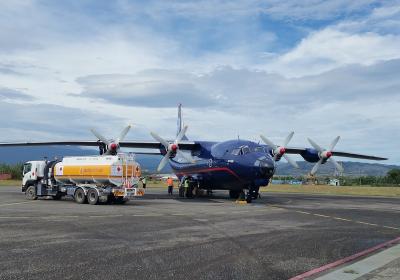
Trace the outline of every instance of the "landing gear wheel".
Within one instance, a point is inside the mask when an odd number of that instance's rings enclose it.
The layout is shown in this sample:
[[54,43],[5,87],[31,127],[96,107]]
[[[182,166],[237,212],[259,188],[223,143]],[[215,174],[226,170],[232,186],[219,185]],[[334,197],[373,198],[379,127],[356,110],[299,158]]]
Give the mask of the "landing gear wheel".
[[252,201],[252,196],[248,194],[246,198],[246,202],[249,203],[253,202]]
[[87,199],[89,204],[94,205],[98,204],[99,200],[98,193],[96,189],[93,188],[89,189],[89,190],[87,194]]
[[38,198],[38,196],[36,194],[36,187],[34,186],[29,186],[25,192],[25,195],[26,199],[31,200],[37,200]]
[[83,189],[82,188],[78,188],[75,192],[74,196],[75,202],[79,204],[83,204],[87,202],[85,193]]
[[230,190],[229,193],[230,198],[233,199],[238,199],[240,195],[240,191],[232,190]]

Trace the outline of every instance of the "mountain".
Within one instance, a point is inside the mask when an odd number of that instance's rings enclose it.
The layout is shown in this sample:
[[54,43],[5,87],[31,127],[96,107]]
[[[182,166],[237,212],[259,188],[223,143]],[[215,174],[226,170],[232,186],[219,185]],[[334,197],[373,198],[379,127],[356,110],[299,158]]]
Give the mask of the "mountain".
[[[392,165],[388,165],[376,163],[371,163],[355,162],[345,161],[340,163],[344,169],[343,176],[385,176],[388,171],[392,169],[400,169],[400,166]],[[278,162],[277,166],[276,175],[301,176],[309,173],[315,164],[303,161],[299,161],[301,162],[297,162],[300,168],[298,169],[294,168],[289,164],[285,162]],[[335,169],[333,165],[329,162],[325,164],[320,166],[317,173],[319,175],[327,175],[331,176],[335,174]]]
[[[60,158],[64,156],[98,155],[97,149],[83,149],[76,147],[67,146],[65,147],[17,147],[0,148],[0,163],[6,163],[10,164],[32,160],[39,160],[44,158],[45,156],[49,159],[56,157]],[[374,176],[385,176],[388,171],[395,168],[400,169],[400,166],[374,163],[348,162],[341,162],[345,171],[344,170],[344,175],[353,176],[367,175]],[[302,161],[298,162],[300,168],[296,169],[284,161],[282,161],[277,163],[277,168],[276,175],[300,176],[309,173],[314,165],[315,164]],[[141,165],[143,170],[154,173],[162,157],[158,155],[143,155],[139,154],[135,156],[137,160]],[[333,165],[328,162],[327,164],[321,165],[318,171],[318,175],[333,175],[335,171]],[[170,173],[172,172],[171,168],[167,165],[163,171],[163,173]]]

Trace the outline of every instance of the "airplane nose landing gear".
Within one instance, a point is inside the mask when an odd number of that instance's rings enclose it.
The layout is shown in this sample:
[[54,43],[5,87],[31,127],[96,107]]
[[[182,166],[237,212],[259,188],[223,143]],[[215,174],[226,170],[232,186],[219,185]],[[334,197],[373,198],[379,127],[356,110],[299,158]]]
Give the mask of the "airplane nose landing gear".
[[250,186],[248,191],[247,194],[246,199],[247,203],[251,203],[253,199],[257,199],[259,196],[259,187],[254,186]]

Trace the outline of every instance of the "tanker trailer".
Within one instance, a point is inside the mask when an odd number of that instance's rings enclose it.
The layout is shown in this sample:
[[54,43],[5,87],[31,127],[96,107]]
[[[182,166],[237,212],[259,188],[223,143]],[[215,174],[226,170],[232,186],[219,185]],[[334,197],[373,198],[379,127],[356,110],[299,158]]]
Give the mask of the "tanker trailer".
[[85,203],[94,204],[110,202],[123,204],[132,197],[144,196],[144,189],[139,187],[139,179],[141,175],[140,165],[135,160],[133,155],[129,154],[118,154],[116,155],[92,156],[65,157],[61,160],[47,161],[30,161],[24,164],[22,191],[25,192],[26,198],[31,200],[36,199],[41,196],[50,196],[54,199],[59,199],[64,196],[72,196],[77,203]]

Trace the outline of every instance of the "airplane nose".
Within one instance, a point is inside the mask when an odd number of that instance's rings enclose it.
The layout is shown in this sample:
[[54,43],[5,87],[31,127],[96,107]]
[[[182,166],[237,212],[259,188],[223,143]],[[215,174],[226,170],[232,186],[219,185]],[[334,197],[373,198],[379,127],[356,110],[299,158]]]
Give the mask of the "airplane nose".
[[261,160],[259,164],[260,172],[262,177],[270,177],[274,174],[275,168],[275,166],[272,160]]

